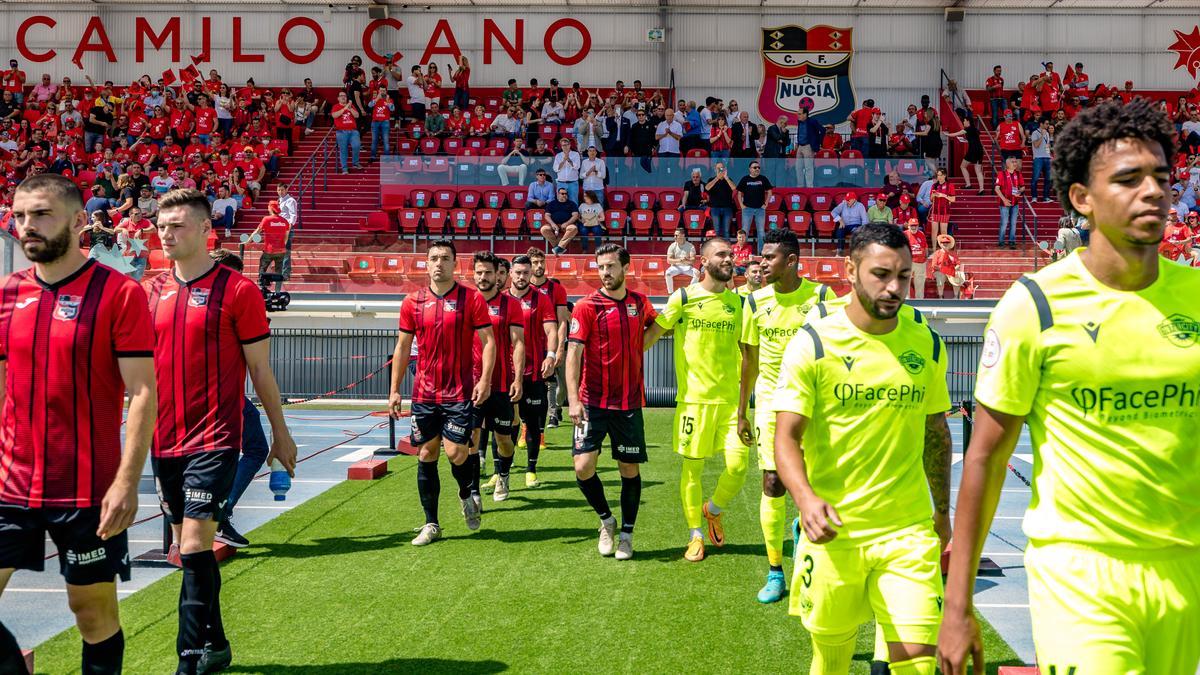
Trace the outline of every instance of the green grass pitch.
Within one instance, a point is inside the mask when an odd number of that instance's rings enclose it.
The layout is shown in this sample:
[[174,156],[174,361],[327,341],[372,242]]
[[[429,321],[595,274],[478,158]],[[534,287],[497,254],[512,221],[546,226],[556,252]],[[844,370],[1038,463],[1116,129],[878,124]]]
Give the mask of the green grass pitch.
[[[510,500],[497,506],[486,496],[482,529],[468,533],[459,513],[454,482],[443,460],[441,514],[446,539],[422,550],[407,544],[423,521],[415,487],[415,457],[392,460],[390,474],[377,482],[345,482],[252,532],[252,545],[223,566],[222,612],[235,654],[231,672],[324,675],[395,673],[583,673],[606,672],[671,673],[808,672],[810,642],[798,619],[787,615],[785,602],[765,607],[754,599],[767,571],[758,518],[760,475],[753,462],[746,486],[726,513],[727,545],[696,565],[682,560],[686,532],[678,496],[679,458],[670,448],[671,410],[646,411],[650,462],[643,470],[644,488],[632,562],[601,558],[596,551],[597,520],[579,492],[571,469],[568,424],[551,431],[539,466],[543,487],[525,491],[523,473],[514,470]],[[172,673],[179,577],[173,574],[120,603],[126,639],[125,673]],[[38,673],[79,672],[79,635],[73,628],[37,648]],[[985,622],[984,633],[990,664],[1018,664],[1009,648]],[[867,673],[873,642],[873,627],[862,627],[852,673]],[[605,455],[600,470],[614,511],[619,505],[619,481],[613,461]],[[722,462],[714,457],[705,473],[706,497],[712,490]],[[518,467],[526,457],[518,448]]]

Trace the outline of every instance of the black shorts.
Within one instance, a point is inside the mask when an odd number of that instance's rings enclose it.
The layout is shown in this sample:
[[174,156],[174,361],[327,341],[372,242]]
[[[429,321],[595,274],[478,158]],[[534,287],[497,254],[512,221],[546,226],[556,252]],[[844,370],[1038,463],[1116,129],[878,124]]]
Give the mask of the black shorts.
[[155,476],[156,488],[163,514],[173,524],[182,524],[184,517],[198,520],[212,520],[220,522],[225,517],[225,507],[233,485],[240,453],[237,449],[219,450],[195,453],[181,457],[152,458],[152,465]]
[[103,541],[96,534],[100,520],[100,507],[74,508],[31,508],[10,504],[0,504],[0,568],[10,568],[43,571],[45,562],[45,538],[48,533],[58,550],[60,572],[68,584],[83,585],[112,582],[118,574],[123,582],[131,579],[127,531]]
[[520,418],[528,425],[532,425],[540,429],[544,426],[548,408],[547,394],[548,394],[546,382],[542,380],[535,381],[527,378],[523,382],[523,393],[522,398],[518,405]]
[[473,428],[484,429],[499,434],[509,435],[515,438],[518,426],[515,421],[513,405],[507,391],[493,391],[480,408],[472,406],[473,422]]
[[469,441],[473,420],[472,407],[469,401],[437,404],[433,403],[413,403],[411,411],[411,420],[412,424],[411,443],[415,446],[420,446],[436,438],[441,438],[454,444],[465,445]]
[[626,463],[645,463],[647,459],[642,409],[624,411],[587,407],[587,419],[581,427],[575,427],[575,438],[573,455],[578,455],[601,451],[605,438],[609,438],[613,459]]

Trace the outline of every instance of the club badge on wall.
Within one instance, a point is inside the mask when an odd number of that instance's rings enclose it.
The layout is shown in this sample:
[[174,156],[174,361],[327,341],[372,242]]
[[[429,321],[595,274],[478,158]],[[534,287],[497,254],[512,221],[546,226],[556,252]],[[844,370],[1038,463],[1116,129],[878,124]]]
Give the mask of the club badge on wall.
[[820,124],[836,124],[845,120],[854,109],[855,96],[851,78],[851,65],[853,54],[852,29],[820,25],[807,28],[795,25],[762,28],[762,44],[763,76],[758,103],[759,115],[770,123],[783,114],[794,124],[798,112],[803,109]]
[[1178,30],[1174,31],[1176,42],[1167,49],[1176,53],[1178,58],[1172,69],[1186,68],[1188,73],[1192,78],[1196,78],[1200,72],[1200,26],[1195,26],[1190,34],[1185,34]]

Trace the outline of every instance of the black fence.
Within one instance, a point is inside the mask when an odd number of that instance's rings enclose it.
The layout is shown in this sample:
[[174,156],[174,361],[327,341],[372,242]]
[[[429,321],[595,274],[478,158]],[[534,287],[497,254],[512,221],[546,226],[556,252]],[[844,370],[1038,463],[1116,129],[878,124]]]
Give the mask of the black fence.
[[[391,368],[382,368],[394,350],[397,337],[395,330],[363,329],[277,329],[272,332],[271,361],[282,393],[286,398],[384,399],[388,396]],[[948,353],[948,382],[951,399],[956,405],[963,400],[973,400],[975,373],[982,346],[982,337],[949,336],[944,338]],[[673,340],[668,337],[661,340],[646,354],[645,376],[647,402],[650,407],[673,407],[676,388],[673,361]],[[402,389],[405,398],[410,395],[411,378],[406,376]]]

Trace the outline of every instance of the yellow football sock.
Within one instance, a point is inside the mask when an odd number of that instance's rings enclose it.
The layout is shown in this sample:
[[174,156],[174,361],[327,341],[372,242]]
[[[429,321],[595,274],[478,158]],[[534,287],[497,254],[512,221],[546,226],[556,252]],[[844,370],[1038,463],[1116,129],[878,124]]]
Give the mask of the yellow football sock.
[[725,450],[725,469],[718,480],[716,488],[711,499],[714,504],[721,509],[726,509],[744,485],[749,465],[749,448],[738,444],[736,448]]
[[883,633],[882,625],[877,622],[875,625],[875,639],[874,652],[872,660],[886,663],[890,661],[889,649]]
[[923,656],[899,662],[891,663],[889,667],[890,671],[893,675],[934,675],[936,670],[936,659],[932,656]]
[[680,487],[680,495],[686,522],[689,529],[697,529],[701,527],[702,521],[703,493],[701,480],[704,466],[704,460],[683,458],[683,464]]
[[813,657],[809,675],[846,675],[849,671],[856,644],[856,633],[852,632],[844,636],[813,636]]
[[786,497],[773,498],[763,494],[760,501],[760,518],[769,564],[773,566],[783,566],[783,543],[787,526],[786,505]]

